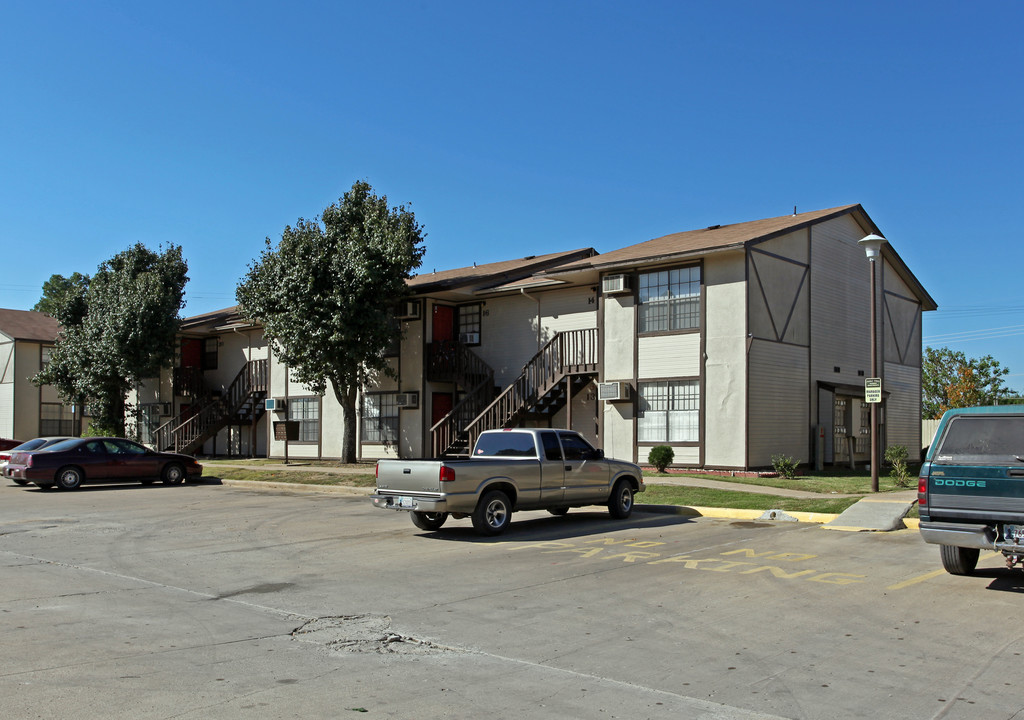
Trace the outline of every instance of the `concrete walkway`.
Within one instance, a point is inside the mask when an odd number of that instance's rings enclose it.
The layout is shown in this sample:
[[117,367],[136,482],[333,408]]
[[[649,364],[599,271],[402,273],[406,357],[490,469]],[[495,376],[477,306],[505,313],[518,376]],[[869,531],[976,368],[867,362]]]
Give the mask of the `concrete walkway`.
[[[711,517],[776,521],[797,521],[821,523],[823,529],[846,531],[890,531],[917,527],[916,519],[905,518],[917,501],[916,489],[865,496],[841,514],[787,512],[780,510],[749,510],[722,508],[669,506],[637,504],[637,509],[652,512],[666,512]],[[649,485],[683,486],[772,495],[803,499],[829,499],[858,497],[858,494],[822,493],[687,476],[644,476],[644,482]],[[221,468],[235,468],[253,471],[316,472],[335,475],[367,474],[374,472],[374,466],[368,465],[355,467],[317,466],[301,460],[295,460],[286,465],[239,462],[219,462],[207,464],[206,468],[211,471]],[[295,484],[269,483],[254,481],[224,481],[229,483],[280,488]],[[309,489],[331,490],[343,488],[335,486],[311,485]],[[372,490],[366,488],[344,488],[367,494]]]

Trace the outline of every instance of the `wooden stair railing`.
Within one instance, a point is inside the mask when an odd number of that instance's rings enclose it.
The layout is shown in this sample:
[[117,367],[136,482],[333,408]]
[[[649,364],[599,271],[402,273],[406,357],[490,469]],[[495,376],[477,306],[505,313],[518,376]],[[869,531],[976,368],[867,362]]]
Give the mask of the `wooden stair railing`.
[[204,442],[232,422],[246,421],[255,422],[262,414],[262,405],[259,401],[266,396],[268,385],[268,360],[256,360],[247,362],[234,379],[225,394],[207,403],[188,418],[177,417],[160,426],[154,433],[155,442],[159,450],[172,449],[176,452],[190,453],[201,447]]
[[468,447],[472,448],[479,434],[484,430],[511,427],[542,399],[558,387],[559,383],[570,375],[594,374],[598,373],[597,329],[584,329],[557,333],[526,365],[520,376],[501,393],[475,418],[463,430]]

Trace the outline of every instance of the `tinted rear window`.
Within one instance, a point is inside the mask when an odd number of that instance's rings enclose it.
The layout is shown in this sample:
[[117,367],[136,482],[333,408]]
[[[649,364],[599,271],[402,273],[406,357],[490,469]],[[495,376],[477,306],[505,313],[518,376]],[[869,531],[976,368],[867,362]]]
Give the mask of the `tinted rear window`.
[[960,416],[953,419],[947,426],[934,457],[936,462],[1010,464],[1022,464],[1016,458],[1024,456],[1024,416]]
[[497,432],[480,435],[474,453],[475,457],[523,457],[536,458],[536,453],[533,436],[531,433],[517,432]]

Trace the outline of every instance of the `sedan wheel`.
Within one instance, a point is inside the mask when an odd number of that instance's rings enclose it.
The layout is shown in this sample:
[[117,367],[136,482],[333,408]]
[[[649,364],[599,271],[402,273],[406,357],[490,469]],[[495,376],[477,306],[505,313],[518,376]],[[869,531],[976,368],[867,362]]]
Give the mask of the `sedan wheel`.
[[181,484],[185,478],[185,472],[183,467],[175,462],[167,465],[164,469],[162,477],[164,484],[173,485]]
[[83,480],[82,471],[75,467],[69,466],[60,470],[57,476],[57,484],[61,489],[72,490],[79,488]]

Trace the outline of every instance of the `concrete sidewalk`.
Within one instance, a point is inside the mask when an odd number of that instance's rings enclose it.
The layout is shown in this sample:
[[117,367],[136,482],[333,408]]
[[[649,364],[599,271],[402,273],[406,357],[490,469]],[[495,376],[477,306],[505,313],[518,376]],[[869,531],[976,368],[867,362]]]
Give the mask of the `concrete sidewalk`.
[[[745,520],[781,521],[820,523],[823,529],[846,531],[891,531],[917,527],[916,519],[906,517],[917,501],[916,489],[865,496],[841,514],[790,512],[778,509],[765,511],[724,508],[637,504],[636,509],[642,511]],[[644,482],[649,485],[688,486],[805,499],[830,499],[856,497],[860,495],[833,493],[820,493],[706,478],[678,476],[644,476]],[[298,460],[291,462],[287,465],[240,462],[220,462],[205,465],[208,472],[219,468],[294,472],[311,471],[337,475],[367,474],[373,472],[373,466],[345,467],[317,466]],[[282,489],[290,488],[369,495],[373,489],[345,486],[305,485],[298,483],[284,483],[224,480],[225,484]]]

